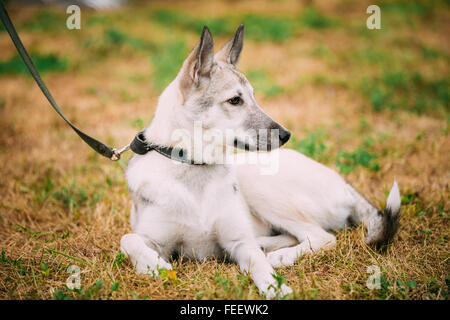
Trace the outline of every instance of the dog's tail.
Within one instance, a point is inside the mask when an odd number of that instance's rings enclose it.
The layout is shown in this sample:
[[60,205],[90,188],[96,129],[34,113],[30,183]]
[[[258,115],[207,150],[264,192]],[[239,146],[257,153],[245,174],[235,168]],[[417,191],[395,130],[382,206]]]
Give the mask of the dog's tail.
[[367,229],[367,235],[365,240],[367,244],[379,247],[390,243],[393,239],[399,227],[399,223],[401,200],[399,189],[396,180],[394,182],[387,199],[384,211],[379,210],[372,205],[354,190],[353,191],[357,198],[357,200],[354,214],[352,216],[353,221],[358,222],[365,222]]

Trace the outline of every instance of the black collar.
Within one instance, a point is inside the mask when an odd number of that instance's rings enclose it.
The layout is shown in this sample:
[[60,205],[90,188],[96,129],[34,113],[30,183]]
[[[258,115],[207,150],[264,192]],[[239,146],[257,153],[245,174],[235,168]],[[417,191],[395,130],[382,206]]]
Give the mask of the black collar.
[[198,163],[191,159],[188,159],[188,154],[184,149],[170,147],[162,146],[155,144],[146,141],[143,131],[142,131],[137,134],[133,140],[130,145],[130,149],[135,153],[140,155],[144,155],[153,150],[170,159],[178,161],[184,163],[194,165],[203,165],[206,163]]

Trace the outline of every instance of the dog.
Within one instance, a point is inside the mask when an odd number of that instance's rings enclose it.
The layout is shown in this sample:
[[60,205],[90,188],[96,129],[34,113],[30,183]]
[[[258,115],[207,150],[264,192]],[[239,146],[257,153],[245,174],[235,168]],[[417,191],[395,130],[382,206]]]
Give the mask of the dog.
[[[212,36],[207,27],[204,28],[199,42],[184,62],[177,76],[160,95],[154,119],[143,132],[143,137],[154,145],[182,149],[191,163],[182,163],[166,158],[156,151],[133,156],[127,165],[126,176],[132,203],[130,221],[132,232],[121,238],[121,250],[139,273],[157,275],[160,268],[173,269],[168,259],[175,253],[186,258],[204,260],[210,257],[226,257],[237,263],[242,272],[248,272],[260,293],[268,299],[292,293],[291,288],[284,284],[278,285],[274,275],[274,267],[292,265],[301,255],[332,246],[337,239],[329,232],[364,221],[368,230],[367,243],[379,244],[391,241],[397,229],[400,206],[400,196],[396,182],[389,194],[385,212],[378,210],[360,195],[334,171],[292,150],[279,149],[290,137],[289,131],[275,121],[260,108],[255,100],[252,87],[246,77],[236,69],[244,42],[244,28],[241,24],[233,38],[214,56]],[[244,159],[254,153],[262,153],[268,162],[279,161],[279,172],[272,175],[260,175],[260,165],[250,163]],[[230,164],[219,161],[215,151],[231,146],[251,151],[267,151],[263,152],[246,152],[235,155],[240,164]],[[211,139],[206,143],[194,132],[197,123],[205,133],[226,132],[222,139]],[[200,154],[195,150],[200,139],[204,145]],[[184,133],[183,139],[173,132]]]

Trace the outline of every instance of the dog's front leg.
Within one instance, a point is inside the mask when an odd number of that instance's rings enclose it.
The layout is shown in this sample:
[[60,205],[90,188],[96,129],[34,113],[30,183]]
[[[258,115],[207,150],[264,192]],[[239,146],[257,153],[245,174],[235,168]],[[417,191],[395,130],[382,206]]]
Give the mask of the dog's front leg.
[[247,221],[243,221],[242,216],[232,214],[218,224],[220,228],[217,232],[219,242],[226,252],[229,253],[232,259],[237,262],[242,272],[248,272],[259,290],[260,294],[265,294],[266,298],[270,299],[275,298],[278,292],[281,297],[292,292],[291,288],[283,284],[279,287],[277,282],[274,276],[275,272],[261,249],[252,235],[252,231],[251,227]]
[[128,258],[136,269],[136,273],[149,274],[156,276],[158,275],[158,268],[165,268],[171,270],[172,266],[163,259],[160,256],[156,251],[146,245],[143,238],[139,235],[135,233],[131,233],[123,236],[121,240],[121,250],[124,255]]
[[277,282],[273,275],[276,274],[260,248],[256,243],[248,243],[252,240],[248,238],[244,238],[241,240],[233,240],[229,241],[224,244],[225,249],[238,264],[242,272],[248,272],[259,290],[260,294],[264,294],[267,299],[272,299],[279,293],[280,296],[284,296],[292,292],[291,288],[282,283],[280,288]]

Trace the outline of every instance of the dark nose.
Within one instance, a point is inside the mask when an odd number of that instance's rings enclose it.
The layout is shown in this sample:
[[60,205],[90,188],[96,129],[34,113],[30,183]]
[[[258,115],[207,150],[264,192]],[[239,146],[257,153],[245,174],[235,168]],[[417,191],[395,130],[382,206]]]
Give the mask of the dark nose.
[[281,142],[281,145],[279,146],[283,145],[290,139],[291,133],[287,130],[282,129],[279,134],[279,138]]

